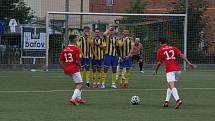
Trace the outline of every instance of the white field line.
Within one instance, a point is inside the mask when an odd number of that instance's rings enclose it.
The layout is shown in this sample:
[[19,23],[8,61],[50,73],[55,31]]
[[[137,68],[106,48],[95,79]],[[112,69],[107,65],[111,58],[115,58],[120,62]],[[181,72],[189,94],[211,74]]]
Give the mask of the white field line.
[[[22,90],[12,91],[13,90],[9,91],[11,90],[1,91],[0,89],[0,93],[47,93],[62,92],[69,92],[74,90],[34,90],[32,91],[24,90],[20,91]],[[106,92],[121,91],[162,91],[167,89],[106,89],[102,90],[102,89],[100,90],[83,90],[86,92]],[[179,90],[215,90],[215,88],[179,88]]]

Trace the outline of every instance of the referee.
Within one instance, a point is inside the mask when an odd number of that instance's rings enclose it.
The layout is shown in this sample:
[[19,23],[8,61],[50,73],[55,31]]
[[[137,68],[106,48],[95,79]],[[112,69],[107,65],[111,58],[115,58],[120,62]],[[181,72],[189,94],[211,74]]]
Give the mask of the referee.
[[139,68],[141,73],[144,73],[143,68],[143,59],[144,55],[143,50],[143,46],[140,42],[140,38],[136,38],[135,41],[135,43],[133,47],[132,56],[133,54],[132,58],[132,62],[133,64],[135,59],[139,64]]

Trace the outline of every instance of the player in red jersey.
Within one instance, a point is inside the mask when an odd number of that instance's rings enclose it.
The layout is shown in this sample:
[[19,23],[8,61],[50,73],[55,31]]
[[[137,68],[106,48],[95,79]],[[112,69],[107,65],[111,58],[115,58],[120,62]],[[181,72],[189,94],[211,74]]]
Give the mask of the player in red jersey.
[[69,38],[69,45],[64,48],[61,53],[59,59],[60,66],[64,69],[64,73],[72,78],[72,79],[75,84],[75,89],[73,94],[70,100],[69,101],[75,105],[84,104],[85,102],[81,97],[82,87],[83,83],[81,75],[79,70],[80,58],[80,51],[79,47],[76,46],[76,41],[77,43],[78,39],[76,35],[70,35]]
[[176,107],[174,108],[178,109],[182,104],[182,100],[179,97],[178,92],[175,86],[175,81],[177,81],[179,77],[180,73],[181,75],[180,67],[178,63],[178,56],[182,58],[187,64],[187,65],[193,67],[191,68],[195,68],[195,65],[191,64],[184,56],[179,49],[173,46],[171,46],[167,44],[167,40],[164,38],[160,38],[159,40],[161,43],[161,45],[157,52],[157,63],[156,68],[154,72],[154,74],[157,74],[157,72],[162,62],[163,61],[165,65],[166,69],[166,70],[167,86],[168,87],[166,97],[164,104],[164,107],[168,107],[171,96],[172,94],[176,102]]

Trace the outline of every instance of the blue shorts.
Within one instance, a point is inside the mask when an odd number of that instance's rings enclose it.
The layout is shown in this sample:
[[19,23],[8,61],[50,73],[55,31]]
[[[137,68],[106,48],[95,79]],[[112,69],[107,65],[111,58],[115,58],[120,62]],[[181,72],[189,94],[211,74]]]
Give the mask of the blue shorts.
[[132,64],[132,58],[130,56],[127,60],[124,58],[123,58],[121,63],[120,61],[120,67],[123,68],[131,68]]
[[81,67],[90,66],[90,58],[81,58]]
[[92,59],[92,68],[97,67],[102,67],[103,65],[103,60],[102,59],[100,60]]
[[119,60],[118,56],[115,56],[105,55],[104,64],[104,66],[108,66],[117,67],[118,63],[118,58]]

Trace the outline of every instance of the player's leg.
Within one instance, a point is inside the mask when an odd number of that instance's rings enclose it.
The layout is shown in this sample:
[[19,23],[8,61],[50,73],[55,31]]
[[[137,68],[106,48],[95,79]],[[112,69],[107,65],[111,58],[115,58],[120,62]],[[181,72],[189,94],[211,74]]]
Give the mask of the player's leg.
[[119,84],[119,88],[123,88],[124,86],[123,82],[125,81],[125,74],[122,72],[124,72],[125,64],[125,59],[122,58],[120,63],[119,74],[119,79],[118,77]]
[[139,69],[141,73],[144,73],[143,68],[143,60],[140,55],[140,54],[136,55],[135,54],[135,59],[139,65]]
[[93,74],[92,78],[93,82],[92,83],[92,87],[95,88],[97,87],[97,80],[98,82],[97,77],[97,66],[93,66]]
[[116,78],[116,74],[118,63],[118,57],[116,56],[112,56],[111,62],[112,66],[112,83],[111,87],[115,89],[116,87],[117,89],[116,83],[117,79]]
[[163,105],[164,107],[168,107],[169,106],[169,102],[171,98],[172,92],[171,91],[171,87],[170,89],[169,84],[167,84],[167,87],[166,98]]
[[103,60],[99,60],[97,64],[97,87],[101,87],[102,74],[101,73],[102,66]]
[[176,102],[176,107],[174,108],[178,109],[180,106],[181,104],[182,106],[182,101],[179,96],[177,89],[175,86],[176,78],[176,72],[168,72],[167,74],[167,78],[168,84],[171,90],[171,92]]
[[82,104],[86,102],[81,98],[81,96],[83,83],[82,78],[80,72],[76,72],[78,73],[75,73],[71,75],[69,76],[71,76],[73,81],[74,81],[75,85],[75,89],[73,93],[72,98],[71,97],[70,102],[74,104],[75,105],[79,105],[80,102]]
[[110,65],[111,67],[111,57],[109,55],[105,55],[104,62],[104,70],[102,74],[102,83],[101,88],[105,88],[105,83],[107,80],[107,75],[109,67]]
[[97,75],[97,71],[96,60],[93,59],[92,62],[93,73],[92,80],[92,85],[93,83],[92,87],[95,88],[97,87],[97,77],[96,79]]
[[120,74],[120,64],[121,58],[119,58],[118,62],[116,75],[116,79],[119,80]]
[[144,73],[143,68],[143,57],[142,59],[139,55],[138,59],[140,72],[143,73]]
[[[81,58],[80,63],[81,68],[80,69],[81,76],[83,79],[84,76],[85,65],[84,60],[85,59]],[[85,80],[85,79],[82,80],[86,81]]]
[[123,70],[122,75],[122,79],[124,79],[125,81],[126,76],[125,78],[126,74],[126,67],[124,67]]
[[85,59],[86,67],[85,65],[86,75],[86,84],[89,88],[90,86],[90,59]]
[[132,65],[132,61],[130,57],[129,59],[127,59],[125,64],[127,65],[125,65],[126,69],[126,74],[124,86],[126,88],[128,88],[128,82],[130,75],[131,72],[130,69]]

